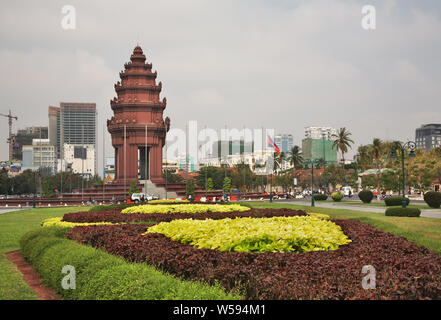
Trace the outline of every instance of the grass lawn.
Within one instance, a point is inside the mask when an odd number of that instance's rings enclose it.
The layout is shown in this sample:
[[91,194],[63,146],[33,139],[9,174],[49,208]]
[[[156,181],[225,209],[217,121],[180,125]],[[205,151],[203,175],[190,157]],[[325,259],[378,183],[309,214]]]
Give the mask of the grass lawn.
[[[348,205],[369,206],[378,207],[382,207],[386,208],[384,201],[382,201],[378,202],[374,200],[370,203],[363,203],[362,201],[354,200],[343,200],[339,202],[336,202],[332,200],[327,200],[318,202],[328,202],[337,204]],[[420,204],[414,204],[410,203],[410,204],[406,206],[411,208],[428,209],[436,209],[431,207],[426,204],[418,203]]]
[[[0,215],[0,299],[38,299],[33,291],[24,281],[22,275],[11,262],[10,263],[5,254],[8,252],[19,249],[19,241],[23,234],[40,226],[41,221],[47,218],[56,217],[61,217],[64,213],[71,212],[83,211],[88,209],[82,207],[70,207],[65,208],[45,208],[12,212]],[[304,206],[282,203],[254,202],[247,202],[246,204],[253,207],[262,208],[285,208],[300,209],[310,212],[323,213],[329,215],[335,219],[354,219],[371,225],[386,232],[390,232],[396,235],[405,237],[409,240],[426,247],[441,255],[441,219],[424,218],[390,217],[386,217],[383,213],[365,212],[346,209],[335,209]]]
[[308,212],[324,213],[330,216],[334,219],[354,219],[373,226],[383,231],[392,233],[398,236],[404,237],[413,242],[426,247],[435,252],[441,255],[441,219],[417,217],[419,218],[405,217],[389,217],[384,215],[384,213],[367,212],[344,209],[335,209],[305,206],[295,205],[284,203],[252,202],[247,202],[247,205],[258,208],[288,208],[304,210]]
[[60,217],[65,214],[63,213],[88,210],[83,207],[65,207],[61,208],[41,208],[29,210],[17,211],[5,213],[0,215],[0,300],[9,299],[37,299],[35,292],[24,282],[22,274],[18,270],[6,257],[6,253],[12,251],[19,249],[19,241],[23,234],[30,230],[37,228],[43,219],[54,217]]

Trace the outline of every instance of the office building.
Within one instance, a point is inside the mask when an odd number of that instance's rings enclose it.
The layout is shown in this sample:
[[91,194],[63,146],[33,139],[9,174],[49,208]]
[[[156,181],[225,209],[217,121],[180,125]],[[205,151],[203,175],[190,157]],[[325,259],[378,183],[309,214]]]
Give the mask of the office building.
[[66,164],[66,167],[70,169],[73,173],[82,175],[87,178],[93,177],[96,173],[95,168],[95,146],[92,144],[69,144],[65,143],[63,146],[63,160]]
[[333,135],[337,134],[337,130],[333,128],[329,127],[306,127],[305,130],[305,137],[302,141],[302,154],[305,162],[312,160],[324,159],[327,165],[332,164],[337,164],[337,150],[333,146]]
[[441,147],[441,124],[426,124],[416,129],[415,138],[416,147],[423,149],[427,151],[437,147]]
[[[49,121],[49,141],[55,146],[56,156],[61,162],[68,161],[72,161],[72,157],[63,155],[65,149],[63,146],[67,144],[69,152],[74,152],[75,147],[84,146],[87,150],[87,164],[88,172],[93,172],[94,175],[97,171],[97,159],[96,154],[97,146],[96,123],[97,120],[96,103],[81,103],[61,102],[59,107],[50,106],[48,111]],[[89,166],[90,156],[93,156],[93,170]],[[69,167],[63,163],[62,168]],[[93,151],[93,155],[88,153]]]
[[33,126],[35,127],[27,127],[24,129],[17,130],[17,133],[12,136],[13,142],[13,159],[18,160],[22,160],[23,158],[22,153],[22,149],[24,145],[32,145],[33,139],[48,139],[48,127]]
[[22,170],[39,170],[39,169],[49,171],[46,173],[55,174],[55,146],[51,145],[49,139],[33,139],[32,145],[24,145],[22,149],[23,158],[22,163]]
[[274,141],[277,146],[279,147],[280,151],[285,153],[286,154],[293,148],[294,144],[293,136],[290,134],[279,134],[274,137]]
[[227,141],[223,140],[219,140],[214,142],[212,146],[212,150],[213,154],[210,155],[213,157],[217,157],[221,158],[227,156],[236,155],[240,155],[246,153],[250,153],[254,152],[254,142],[250,140],[250,142],[242,140],[231,140]]

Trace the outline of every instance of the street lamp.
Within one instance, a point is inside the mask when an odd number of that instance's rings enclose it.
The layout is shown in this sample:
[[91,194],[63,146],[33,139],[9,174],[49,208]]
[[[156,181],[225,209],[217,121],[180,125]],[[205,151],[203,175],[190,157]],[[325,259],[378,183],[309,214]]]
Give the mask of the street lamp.
[[316,159],[312,160],[308,160],[304,162],[304,163],[306,167],[310,165],[311,167],[311,207],[313,207],[315,206],[314,195],[314,167],[315,165],[318,170],[320,168],[320,164],[321,160],[319,159]]
[[415,157],[415,155],[416,143],[412,141],[409,141],[405,143],[404,144],[398,141],[395,141],[392,147],[391,154],[393,158],[397,158],[397,151],[398,149],[401,153],[402,175],[402,208],[406,208],[405,187],[405,170],[404,165],[405,151],[409,149],[409,157]]
[[327,193],[327,189],[326,172],[326,159],[325,142],[325,138],[326,134],[324,131],[322,134],[323,153],[323,163],[324,171],[323,169],[324,183],[324,191],[326,195]]

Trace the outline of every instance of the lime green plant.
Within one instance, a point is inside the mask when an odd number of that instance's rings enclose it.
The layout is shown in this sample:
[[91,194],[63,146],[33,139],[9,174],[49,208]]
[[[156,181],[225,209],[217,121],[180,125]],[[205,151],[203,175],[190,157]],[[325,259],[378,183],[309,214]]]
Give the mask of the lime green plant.
[[142,205],[129,207],[121,211],[123,213],[139,213],[143,214],[160,213],[166,214],[175,213],[190,213],[194,214],[210,212],[241,212],[250,210],[250,208],[246,207],[236,204],[227,205],[217,204],[180,204],[160,205],[162,204],[154,205],[148,205]]
[[175,241],[191,245],[197,248],[216,249],[220,251],[253,252],[305,252],[323,250],[336,250],[339,246],[351,242],[338,225],[330,221],[310,216],[296,216],[292,217],[252,218],[242,218],[214,220],[210,219],[202,220],[184,219],[174,220],[170,222],[163,222],[149,228],[146,233],[158,233],[163,234]]
[[50,218],[42,221],[41,226],[44,227],[49,227],[68,228],[72,228],[76,226],[81,226],[100,225],[109,225],[113,224],[109,222],[105,222],[85,223],[77,223],[62,221],[62,217],[56,217],[54,218]]

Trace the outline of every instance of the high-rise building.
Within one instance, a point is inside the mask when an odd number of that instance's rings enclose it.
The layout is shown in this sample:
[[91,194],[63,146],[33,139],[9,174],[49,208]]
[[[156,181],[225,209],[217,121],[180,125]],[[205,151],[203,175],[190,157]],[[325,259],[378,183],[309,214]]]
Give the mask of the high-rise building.
[[305,130],[305,137],[302,141],[302,154],[305,162],[312,160],[322,159],[326,161],[326,164],[337,164],[337,150],[333,147],[333,143],[332,136],[337,133],[336,129],[329,127],[306,127]]
[[27,127],[23,129],[18,130],[17,133],[12,136],[13,142],[13,159],[19,160],[23,159],[22,153],[22,149],[24,145],[32,145],[33,139],[48,139],[48,127],[41,127],[35,126],[37,127]]
[[50,141],[50,145],[51,144],[55,146],[56,154],[56,158],[60,160],[61,133],[60,135],[61,125],[61,120],[60,115],[61,107],[49,106],[48,112],[49,122],[49,132],[48,137]]
[[51,174],[55,173],[55,146],[51,145],[49,139],[33,139],[32,145],[23,145],[23,153],[22,170],[32,169],[30,170],[46,169]]
[[96,174],[95,167],[95,146],[90,144],[78,145],[64,143],[63,148],[63,160],[73,173],[82,175],[90,178]]
[[[57,159],[68,162],[62,164],[63,168],[73,166],[67,160],[75,159],[76,157],[66,156],[62,153],[65,151],[81,147],[87,149],[87,158],[88,158],[86,171],[83,173],[88,175],[93,172],[94,175],[97,171],[97,159],[96,154],[97,146],[96,127],[97,115],[95,103],[81,103],[61,102],[59,107],[54,107],[50,106],[48,111],[49,119],[49,139],[51,143],[55,145]],[[90,160],[93,162],[93,168],[89,167]],[[65,145],[69,145],[68,149],[65,149]],[[88,159],[93,155],[92,160]]]
[[280,151],[285,153],[286,154],[293,148],[294,144],[294,142],[292,134],[278,134],[280,135],[276,135],[274,139],[275,144],[280,148]]
[[430,150],[436,147],[441,147],[441,124],[426,124],[416,129],[415,138],[416,147],[421,148],[426,150]]
[[254,152],[254,141],[234,140],[219,140],[214,142],[213,143],[212,148],[213,154],[211,154],[212,157],[216,157],[221,158],[226,156],[237,155],[247,153]]

